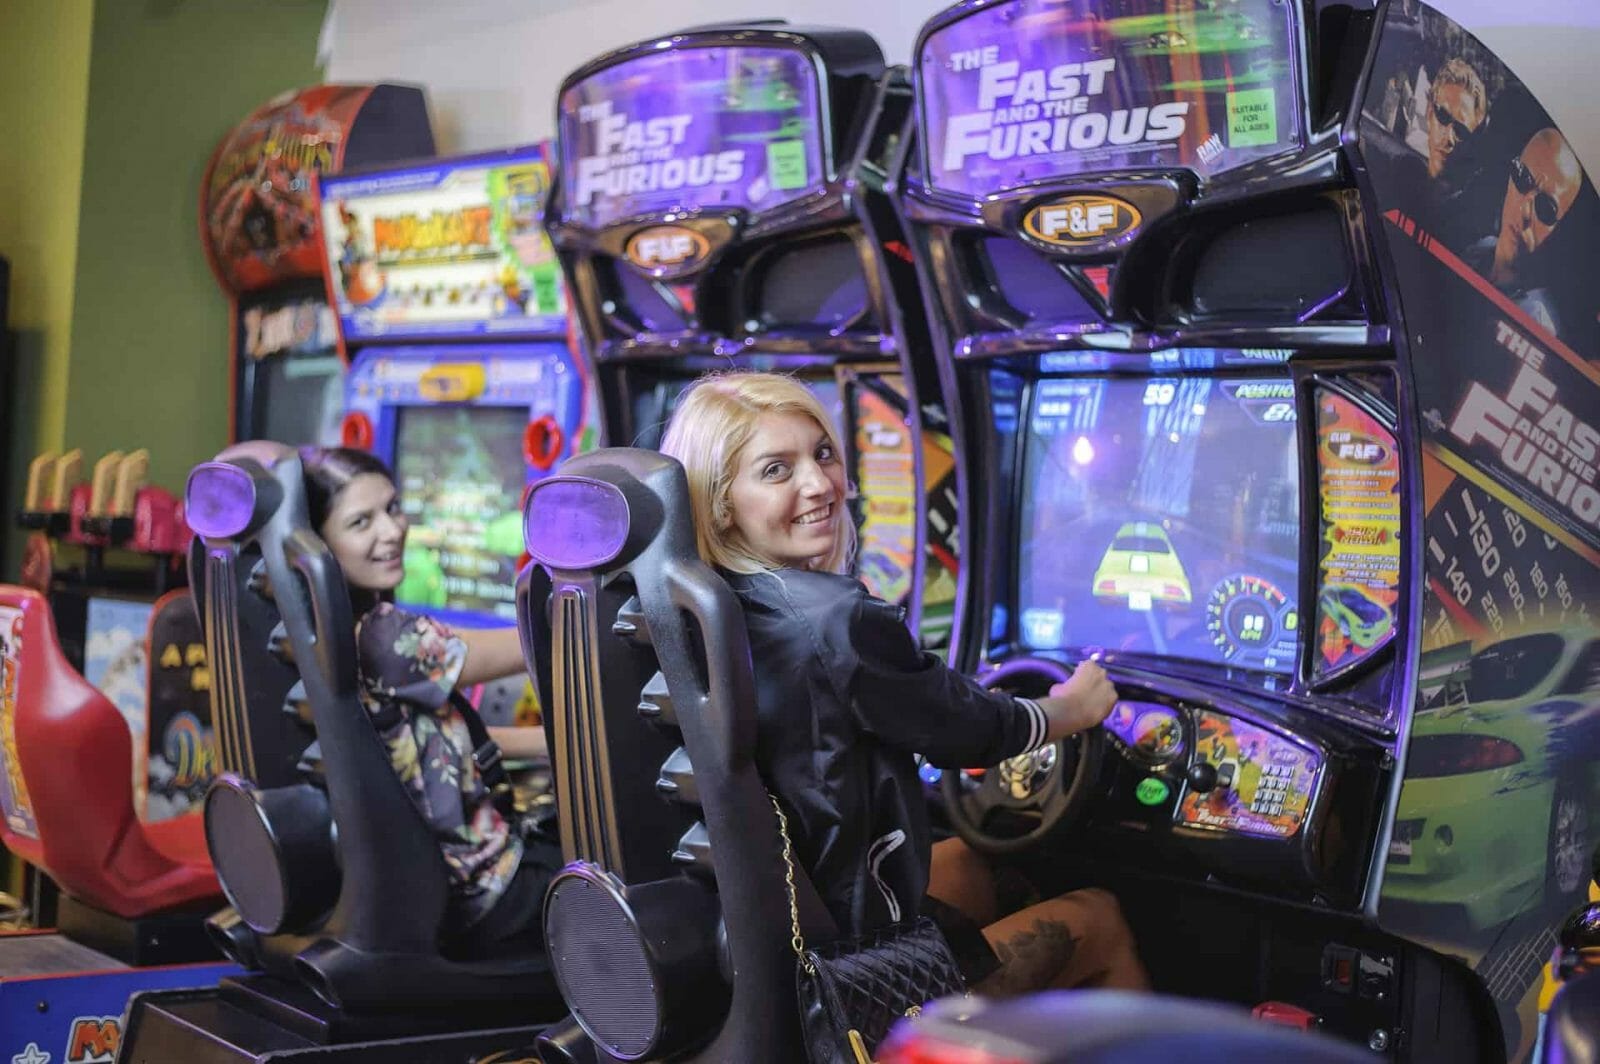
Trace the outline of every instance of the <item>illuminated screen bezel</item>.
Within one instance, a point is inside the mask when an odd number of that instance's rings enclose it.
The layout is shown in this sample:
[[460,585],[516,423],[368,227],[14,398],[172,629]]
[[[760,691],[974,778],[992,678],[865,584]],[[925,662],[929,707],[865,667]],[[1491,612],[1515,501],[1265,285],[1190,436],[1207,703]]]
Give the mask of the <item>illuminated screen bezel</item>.
[[[397,403],[389,409],[393,424],[389,435],[389,464],[394,475],[397,494],[403,510],[406,502],[405,473],[402,464],[404,434],[407,424],[417,424],[419,420],[411,420],[409,415],[425,412],[436,416],[454,413],[464,408],[456,404],[411,403]],[[515,623],[514,613],[503,614],[472,605],[465,605],[457,595],[447,593],[444,605],[437,607],[421,603],[397,600],[403,606],[421,612],[457,618],[474,618],[496,625]],[[503,417],[516,424],[512,436],[520,456],[523,436],[529,416],[526,406],[503,404],[475,404],[470,407],[475,432],[492,417]],[[526,464],[523,458],[517,469],[515,494],[519,497],[527,482]],[[511,591],[515,591],[517,557],[512,557]],[[517,514],[517,529],[521,528],[520,506],[514,502],[508,513]],[[411,518],[408,537],[419,527],[419,522]],[[503,601],[509,607],[514,607],[514,597]]]
[[[1009,586],[1004,641],[1017,653],[1040,655],[1058,654],[1077,659],[1104,648],[1108,656],[1148,662],[1169,662],[1180,669],[1215,675],[1258,678],[1274,688],[1298,685],[1308,645],[1304,625],[1297,620],[1293,650],[1278,666],[1270,668],[1253,663],[1175,653],[1160,653],[1147,649],[1118,650],[1092,642],[1078,643],[1064,642],[1054,647],[1035,647],[1023,639],[1023,545],[1029,533],[1028,518],[1033,512],[1023,498],[1029,487],[1029,461],[1038,442],[1030,427],[1042,385],[1060,381],[1103,382],[1118,387],[1139,388],[1153,381],[1182,378],[1184,373],[1156,372],[1147,374],[1091,376],[1054,374],[1026,377],[1018,408],[1014,467],[1010,470],[1011,498],[1017,501],[1009,514],[1005,540],[1012,552],[1006,580]],[[1287,555],[1294,572],[1281,589],[1289,596],[1296,615],[1304,615],[1303,593],[1306,576],[1305,539],[1307,535],[1305,484],[1307,474],[1296,387],[1296,419],[1285,422],[1296,460],[1297,482],[1294,489],[1296,537],[1294,550]],[[1254,375],[1227,374],[1210,377],[1214,382],[1296,384],[1286,365],[1277,373]],[[1197,589],[1195,606],[1202,609]]]
[[813,49],[786,40],[754,35],[738,40],[691,40],[672,43],[671,48],[639,47],[613,62],[588,68],[561,84],[556,103],[555,151],[559,164],[555,180],[560,189],[563,220],[597,232],[663,213],[661,208],[639,211],[597,210],[592,203],[579,205],[574,183],[580,160],[574,136],[583,105],[580,100],[583,91],[599,80],[624,78],[627,71],[661,66],[670,73],[672,65],[703,51],[765,51],[796,57],[807,69],[815,106],[817,153],[820,169],[816,179],[771,203],[718,205],[697,200],[686,185],[675,207],[700,212],[736,209],[757,217],[794,208],[796,204],[820,193],[837,178],[832,111],[832,85],[821,58]]
[[[916,40],[911,61],[915,90],[916,150],[922,184],[929,194],[946,201],[975,202],[986,197],[1015,195],[1054,182],[1080,182],[1095,175],[1130,169],[1126,166],[1091,166],[1012,183],[1002,183],[980,190],[959,189],[937,178],[928,158],[935,139],[929,136],[929,103],[933,95],[923,86],[926,51],[931,42],[973,18],[992,17],[1018,0],[1003,0],[994,4],[958,7],[926,24]],[[1207,171],[1185,162],[1150,164],[1162,169],[1183,169],[1204,183],[1226,173],[1272,158],[1304,150],[1312,125],[1305,82],[1307,65],[1300,19],[1288,8],[1288,52],[1284,59],[1289,63],[1287,108],[1295,123],[1294,134],[1269,153]],[[1131,169],[1150,169],[1148,165]]]

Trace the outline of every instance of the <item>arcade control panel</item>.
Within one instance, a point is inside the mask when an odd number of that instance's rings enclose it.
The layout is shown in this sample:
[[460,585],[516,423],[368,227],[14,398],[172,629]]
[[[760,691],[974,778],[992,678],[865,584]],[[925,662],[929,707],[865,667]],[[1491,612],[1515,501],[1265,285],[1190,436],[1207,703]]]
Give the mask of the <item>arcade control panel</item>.
[[[1116,676],[1120,698],[1105,724],[1110,739],[1101,772],[1099,798],[1090,814],[1091,831],[1105,837],[1116,860],[1296,902],[1358,909],[1369,856],[1346,846],[1342,840],[1374,837],[1387,753],[1306,707],[1240,694],[1235,699],[1169,682],[1148,686]],[[1142,839],[1137,847],[1126,844],[1130,834]]]

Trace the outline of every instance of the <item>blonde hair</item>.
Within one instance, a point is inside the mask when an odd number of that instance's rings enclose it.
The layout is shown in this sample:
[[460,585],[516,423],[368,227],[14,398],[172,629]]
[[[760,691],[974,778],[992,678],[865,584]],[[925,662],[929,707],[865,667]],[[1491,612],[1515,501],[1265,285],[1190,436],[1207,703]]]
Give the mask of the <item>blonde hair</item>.
[[[699,554],[706,563],[736,573],[754,573],[774,568],[774,563],[755,554],[743,541],[733,522],[730,488],[735,476],[738,456],[749,441],[762,414],[805,414],[815,421],[842,462],[844,453],[831,417],[814,394],[793,376],[756,372],[716,372],[700,378],[686,390],[667,428],[659,450],[681,462],[687,475]],[[854,523],[841,514],[833,548],[818,561],[817,569],[840,573],[848,571],[857,544]]]
[[1459,57],[1453,57],[1444,63],[1435,73],[1430,86],[1430,99],[1441,86],[1454,85],[1462,89],[1473,103],[1480,122],[1487,116],[1488,106],[1487,92],[1481,78],[1475,69],[1465,60]]

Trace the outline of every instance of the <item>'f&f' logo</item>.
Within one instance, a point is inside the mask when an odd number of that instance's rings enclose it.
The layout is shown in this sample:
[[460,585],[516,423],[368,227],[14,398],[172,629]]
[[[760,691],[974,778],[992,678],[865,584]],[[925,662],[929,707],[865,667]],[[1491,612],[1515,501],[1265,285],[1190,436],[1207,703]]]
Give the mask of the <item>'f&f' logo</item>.
[[710,242],[701,234],[685,227],[664,225],[651,227],[634,234],[628,241],[625,248],[625,256],[634,265],[646,270],[682,270],[697,264],[710,253]]
[[1113,197],[1101,195],[1074,195],[1036,205],[1023,218],[1023,230],[1039,242],[1058,247],[1076,247],[1107,243],[1135,230],[1142,221],[1141,213],[1129,203]]

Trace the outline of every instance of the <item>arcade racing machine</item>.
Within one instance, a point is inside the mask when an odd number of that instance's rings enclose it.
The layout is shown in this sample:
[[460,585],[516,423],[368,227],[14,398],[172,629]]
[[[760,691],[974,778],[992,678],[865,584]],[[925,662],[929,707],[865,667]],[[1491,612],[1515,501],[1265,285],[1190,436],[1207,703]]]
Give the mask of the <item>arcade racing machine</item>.
[[[405,553],[406,579],[395,592],[398,603],[467,627],[514,624],[514,585],[523,550],[520,504],[527,486],[550,473],[566,457],[593,445],[594,427],[585,372],[570,343],[565,288],[541,220],[552,173],[544,145],[326,177],[320,184],[329,292],[349,362],[342,442],[374,452],[393,469],[410,526]],[[539,722],[530,682],[519,677],[485,686],[475,702],[489,725]]]
[[806,380],[841,424],[851,482],[860,488],[858,574],[878,596],[907,605],[911,624],[931,646],[945,644],[959,548],[954,520],[954,471],[945,416],[909,253],[883,189],[887,163],[911,100],[904,70],[886,71],[877,43],[860,31],[732,23],[699,29],[609,52],[571,73],[562,84],[558,113],[561,178],[547,223],[568,276],[595,373],[609,442],[654,448],[685,384],[708,370],[738,367],[794,372]]
[[969,670],[999,666],[994,681],[1039,689],[1098,652],[1122,696],[1103,730],[983,773],[946,774],[942,789],[954,827],[973,845],[1023,861],[1049,886],[1103,882],[1123,901],[1158,990],[1256,1005],[1406,1060],[1495,1060],[1527,1053],[1538,975],[1565,910],[1583,891],[1597,778],[1596,513],[1595,291],[1595,194],[1563,138],[1511,72],[1461,28],[1418,2],[1346,5],[1310,0],[1012,0],[955,6],[924,27],[914,57],[919,111],[904,155],[899,202],[923,273],[963,470],[960,521],[967,541],[952,660]]
[[338,443],[343,366],[338,356],[336,326],[322,279],[318,214],[313,187],[315,174],[432,154],[434,147],[423,91],[412,86],[386,85],[321,85],[280,95],[253,112],[218,144],[203,177],[200,208],[201,237],[209,265],[230,302],[230,440],[267,439],[294,445]]

